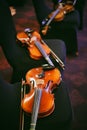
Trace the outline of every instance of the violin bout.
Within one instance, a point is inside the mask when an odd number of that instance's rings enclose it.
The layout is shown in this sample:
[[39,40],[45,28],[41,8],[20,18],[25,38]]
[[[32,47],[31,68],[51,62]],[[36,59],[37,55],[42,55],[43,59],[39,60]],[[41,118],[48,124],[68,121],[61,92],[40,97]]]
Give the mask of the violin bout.
[[[73,5],[69,5],[67,4],[65,5],[61,8],[59,9],[59,13],[55,16],[53,20],[56,21],[62,21],[64,19],[65,15],[75,10],[74,6]],[[53,15],[55,11],[54,11],[50,14],[49,14],[48,18],[49,16],[49,20]]]
[[[42,95],[41,96],[39,109],[38,116],[40,118],[45,117],[49,115],[53,112],[55,107],[54,98],[54,94],[51,94],[47,93],[43,88],[42,92]],[[34,99],[34,92],[36,91],[32,90],[28,95],[27,93],[21,103],[22,108],[26,113],[31,114],[32,114]]]

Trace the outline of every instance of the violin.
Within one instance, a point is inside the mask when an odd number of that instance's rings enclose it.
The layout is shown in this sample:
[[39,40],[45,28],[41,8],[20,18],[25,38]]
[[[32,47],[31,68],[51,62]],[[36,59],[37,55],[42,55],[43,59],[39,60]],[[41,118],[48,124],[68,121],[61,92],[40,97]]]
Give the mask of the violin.
[[44,57],[46,61],[47,61],[50,66],[54,67],[54,65],[50,58],[49,57],[51,54],[53,57],[59,64],[62,68],[64,70],[65,69],[65,65],[64,64],[61,60],[52,50],[52,49],[47,46],[47,45],[42,39],[39,33],[35,31],[33,31],[28,28],[23,32],[19,32],[17,35],[17,40],[20,41],[21,41],[22,45],[26,45],[29,51],[31,58],[38,60],[39,59],[43,57]]
[[31,122],[30,126],[31,124],[30,130],[35,130],[35,129],[37,118],[41,118],[45,117],[49,115],[53,112],[55,107],[54,98],[54,94],[52,92],[57,86],[58,85],[59,85],[62,79],[61,80],[61,75],[59,70],[56,68],[49,70],[44,71],[42,67],[37,67],[39,68],[34,68],[27,72],[26,75],[26,83],[29,84],[30,88],[30,89],[29,93],[25,94],[25,95],[21,103],[21,106],[24,111],[29,114],[31,114]]
[[38,34],[35,30],[33,33],[32,31],[31,35],[30,33],[28,38],[28,36],[25,32],[21,32],[17,34],[17,39],[21,41],[23,44],[27,45],[28,49],[30,53],[30,55],[33,59],[37,59],[36,60],[41,58],[42,56],[41,52],[39,51],[37,45],[39,41],[39,44],[48,55],[50,54],[50,49],[46,46],[43,44],[42,45],[40,34],[39,36],[39,32]]
[[[55,16],[54,21],[60,21],[64,19],[65,15],[66,14],[74,10],[74,7],[71,5],[66,4],[65,6],[61,8],[59,13]],[[50,14],[49,17],[50,18],[52,14]],[[53,11],[53,13],[54,13],[54,12]]]
[[44,26],[42,27],[42,31],[41,31],[43,35],[46,35],[47,32],[50,24],[53,20],[56,21],[62,21],[67,13],[71,13],[69,12],[74,11],[74,6],[75,2],[74,4],[66,3],[67,4],[63,3],[60,2],[57,7],[55,11],[54,11],[50,14],[48,15],[48,19],[46,18],[47,19],[46,22],[43,22],[42,20],[42,25],[43,23],[45,24],[41,26]]
[[49,59],[50,49],[48,48],[49,47],[44,44],[43,43],[41,40],[41,38],[39,34],[40,33],[38,33],[35,31],[31,33],[30,34],[29,29],[25,29],[28,31],[22,32],[17,34],[17,39],[21,41],[21,42],[26,44],[30,53],[31,58],[38,60],[39,59],[43,56],[47,62],[48,62],[50,66],[54,67],[54,65],[50,58]]

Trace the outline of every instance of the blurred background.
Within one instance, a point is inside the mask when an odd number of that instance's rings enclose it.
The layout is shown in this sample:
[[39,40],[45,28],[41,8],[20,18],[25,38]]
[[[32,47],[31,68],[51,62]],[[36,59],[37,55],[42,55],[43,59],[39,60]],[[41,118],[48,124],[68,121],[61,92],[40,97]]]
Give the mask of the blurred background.
[[[81,13],[81,23],[77,31],[78,49],[79,55],[74,57],[69,56],[66,56],[66,68],[64,74],[64,79],[66,83],[68,88],[71,101],[73,109],[74,114],[73,129],[74,130],[87,130],[87,1],[85,1],[85,3],[80,13]],[[25,31],[24,30],[25,28],[29,28],[28,27],[36,30],[39,31],[39,24],[36,17],[35,11],[33,6],[32,1],[26,0],[16,0],[12,2],[14,3],[9,2],[11,3],[10,6],[12,6],[15,12],[15,13],[13,16],[13,18],[17,32]],[[1,48],[0,49],[0,71],[2,74],[5,80],[7,80],[9,83],[10,81],[12,72],[12,68],[11,67],[7,61],[5,57]],[[51,0],[47,0],[47,4],[50,6],[52,6],[50,3]],[[81,5],[79,5],[78,10],[80,9]],[[77,0],[79,1],[81,0]]]

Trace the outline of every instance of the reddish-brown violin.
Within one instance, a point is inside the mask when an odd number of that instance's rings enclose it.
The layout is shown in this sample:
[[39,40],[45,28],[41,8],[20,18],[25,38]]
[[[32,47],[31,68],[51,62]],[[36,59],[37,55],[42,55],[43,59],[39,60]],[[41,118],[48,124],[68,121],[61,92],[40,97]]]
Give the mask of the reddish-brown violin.
[[[61,76],[60,71],[56,68],[55,68],[51,70],[46,70],[44,71],[42,67],[38,67],[40,68],[34,68],[27,72],[26,77],[26,83],[30,85],[30,90],[28,94],[25,94],[24,99],[23,99],[21,104],[24,111],[28,113],[32,113],[33,104],[34,100],[35,91],[39,88],[40,92],[42,92],[39,107],[39,113],[38,111],[39,117],[42,117],[50,115],[53,111],[55,106],[54,101],[54,94],[52,94],[52,90],[56,87],[58,86],[61,81]],[[38,95],[37,96],[38,98]]]
[[25,32],[21,32],[17,34],[17,40],[22,41],[20,42],[24,45],[27,45],[27,47],[29,51],[29,53],[31,57],[32,58],[37,60],[43,57],[44,57],[48,64],[54,67],[54,65],[50,58],[49,57],[51,54],[52,56],[58,63],[60,65],[62,69],[65,69],[65,65],[64,64],[58,56],[53,52],[51,48],[49,48],[47,44],[42,40],[40,34],[38,32],[34,31],[29,31],[29,28],[27,28]]
[[42,31],[41,31],[43,35],[46,35],[49,28],[50,23],[53,21],[62,21],[67,13],[68,13],[74,10],[74,6],[75,5],[71,4],[66,3],[68,4],[59,3],[57,7],[53,12],[48,15],[48,20],[44,26],[43,25]]
[[[45,117],[49,115],[54,111],[55,105],[54,101],[55,99],[54,94],[52,92],[53,89],[57,87],[57,85],[59,85],[61,81],[61,76],[60,71],[56,68],[49,70],[45,70],[41,67],[37,68],[34,68],[27,72],[26,77],[26,84],[29,84],[30,88],[29,94],[28,92],[26,95],[25,93],[21,102],[21,106],[24,111],[25,112],[32,115],[31,116],[30,130],[35,130],[36,125],[38,117],[41,118],[41,117]],[[22,120],[22,128],[24,128],[23,123],[24,125],[23,118]]]
[[42,43],[41,38],[38,32],[35,31],[31,33],[30,32],[29,37],[25,32],[21,32],[17,34],[17,39],[19,40],[24,44],[26,44],[28,49],[30,53],[31,58],[36,59],[40,59],[42,56],[42,52],[41,54],[42,49],[41,51],[42,48],[44,52],[45,51],[48,56],[50,54],[50,50],[47,46]]

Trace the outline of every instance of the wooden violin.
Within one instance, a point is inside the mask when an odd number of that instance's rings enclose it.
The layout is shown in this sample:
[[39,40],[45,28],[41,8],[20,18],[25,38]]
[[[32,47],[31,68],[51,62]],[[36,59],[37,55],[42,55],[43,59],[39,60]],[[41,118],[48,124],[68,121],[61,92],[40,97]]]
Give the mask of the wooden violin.
[[[55,102],[51,100],[51,99],[55,100],[54,99],[52,95],[54,94],[51,94],[51,92],[55,87],[57,85],[61,82],[61,76],[60,71],[56,68],[51,70],[43,71],[43,68],[41,67],[37,68],[35,68],[30,70],[30,71],[27,72],[26,77],[26,83],[30,85],[31,88],[29,93],[25,95],[24,99],[22,101],[22,107],[25,112],[30,113],[32,112],[32,108],[34,93],[35,88],[41,88],[42,90],[43,95],[41,100],[41,104],[39,112],[39,117],[42,116],[44,117],[45,116],[49,115],[54,105],[53,102]],[[35,81],[33,82],[34,86],[32,88],[32,81]],[[49,83],[47,82],[51,81],[50,86],[48,85]],[[47,95],[49,95],[48,98],[50,99],[47,99]],[[45,95],[46,93],[46,97]],[[52,105],[51,103],[52,101]]]
[[[32,35],[28,37],[28,36],[25,32],[21,32],[17,34],[17,39],[21,41],[23,44],[27,45],[28,49],[30,53],[30,56],[34,59],[40,59],[42,56],[41,52],[39,51],[39,47],[37,47],[37,44],[39,44],[47,54],[50,54],[50,49],[41,42],[41,38],[38,32],[35,31],[30,34],[28,35]],[[40,43],[37,43],[38,42]]]
[[49,57],[51,54],[52,56],[59,64],[62,68],[63,69],[65,69],[65,65],[64,64],[58,56],[53,52],[51,48],[49,48],[47,44],[42,40],[40,34],[38,32],[34,31],[29,31],[29,28],[28,28],[24,30],[26,30],[26,31],[18,33],[17,36],[17,40],[21,41],[22,45],[27,45],[27,47],[29,51],[29,53],[31,57],[32,58],[37,60],[43,57],[44,57],[47,62],[50,66],[54,67],[54,65],[50,58]]
[[[47,32],[50,24],[53,20],[56,21],[62,21],[67,13],[68,13],[74,10],[74,5],[72,4],[66,3],[68,4],[60,3],[59,3],[55,11],[54,11],[50,14],[48,16],[48,20],[44,26],[42,27],[42,31],[41,31],[43,35],[46,35]],[[42,23],[43,23],[43,22],[42,21]]]
[[22,32],[17,34],[17,39],[21,41],[22,43],[26,44],[30,53],[31,58],[38,60],[39,59],[42,57],[44,57],[46,61],[47,61],[49,65],[54,67],[54,65],[50,58],[49,57],[50,51],[49,47],[44,44],[43,43],[40,36],[38,32],[35,31],[31,33],[27,31],[26,32]]
[[54,100],[55,100],[53,92],[52,94],[53,89],[57,87],[57,85],[59,85],[61,81],[61,76],[60,72],[57,68],[50,70],[44,71],[42,67],[38,67],[40,68],[34,68],[27,72],[26,77],[26,83],[30,85],[30,89],[29,93],[25,94],[25,95],[21,103],[22,108],[26,113],[31,114],[31,122],[30,126],[31,124],[30,130],[35,130],[35,129],[37,118],[40,118],[45,117],[49,115],[54,111],[55,105]]

